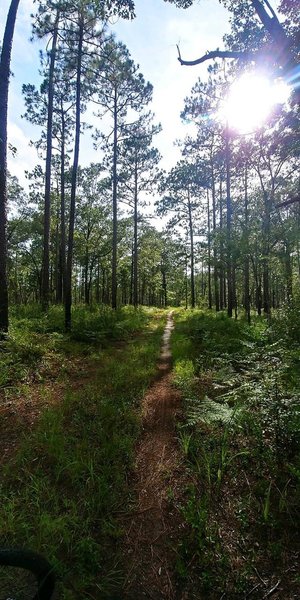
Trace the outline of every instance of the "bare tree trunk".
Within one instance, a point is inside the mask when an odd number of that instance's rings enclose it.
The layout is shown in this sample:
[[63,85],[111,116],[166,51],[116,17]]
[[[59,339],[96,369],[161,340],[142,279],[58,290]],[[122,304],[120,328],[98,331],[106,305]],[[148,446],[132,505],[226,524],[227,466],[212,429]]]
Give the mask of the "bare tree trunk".
[[115,88],[114,111],[114,120],[113,143],[113,199],[113,236],[112,259],[112,308],[115,309],[117,308],[117,223],[117,159],[118,155],[117,138],[118,117],[117,108],[117,92]]
[[79,160],[80,133],[81,109],[81,71],[82,57],[83,35],[83,21],[81,20],[79,27],[79,31],[78,48],[76,80],[76,113],[75,136],[74,155],[72,172],[71,187],[70,212],[69,227],[68,250],[66,274],[65,305],[65,325],[66,331],[70,331],[71,327],[72,284],[73,245],[74,237],[75,209],[78,164]]
[[195,290],[194,269],[194,250],[193,229],[192,212],[190,198],[190,191],[188,187],[188,203],[189,225],[190,242],[191,262],[191,307],[195,309]]
[[164,265],[161,265],[162,283],[162,306],[167,307],[168,303],[167,286],[166,271]]
[[214,234],[213,245],[214,279],[214,286],[215,304],[216,312],[220,311],[220,298],[218,282],[218,270],[217,263],[218,265],[217,256],[217,249],[215,236],[216,230],[216,200],[215,177],[213,163],[212,164],[211,174],[212,182],[212,204],[213,214],[212,212],[213,220],[213,230]]
[[136,308],[138,305],[138,184],[137,161],[137,150],[135,150],[135,160],[134,183],[134,239],[133,262],[133,303]]
[[131,259],[130,278],[130,294],[129,301],[130,305],[133,305],[133,288],[134,270],[134,241],[132,245],[131,255]]
[[228,126],[227,124],[225,134],[225,145],[226,167],[226,197],[227,219],[227,249],[226,247],[227,255],[227,298],[228,302],[227,307],[227,312],[229,317],[232,317],[233,307],[233,293],[232,270],[232,253],[231,246],[232,242],[231,237],[232,206],[231,199],[231,192],[230,169],[230,156],[229,133]]
[[293,279],[292,275],[293,273],[292,262],[291,251],[289,242],[286,242],[285,251],[285,264],[286,286],[286,294],[287,300],[289,303],[292,299],[293,295]]
[[246,163],[245,172],[245,184],[244,207],[245,229],[245,252],[244,275],[244,305],[248,323],[250,324],[251,320],[250,311],[250,276],[249,253],[249,235],[248,224],[249,220],[248,201],[248,168]]
[[221,235],[220,248],[220,269],[219,273],[220,279],[220,309],[223,310],[226,305],[225,289],[225,285],[224,260],[224,246],[222,237],[223,233],[223,212],[222,189],[222,176],[220,179],[219,201],[220,211],[220,231]]
[[90,302],[90,296],[89,275],[89,254],[88,245],[87,243],[85,251],[85,255],[84,278],[84,301],[87,306]]
[[60,302],[64,301],[65,296],[66,274],[66,239],[65,216],[65,117],[63,107],[63,103],[61,100],[61,118],[62,134],[60,154],[61,158],[61,173],[60,180],[61,178],[60,214],[60,262],[59,285],[59,296],[58,301]]
[[186,254],[185,275],[185,308],[187,311],[188,305],[188,258]]
[[53,35],[52,48],[50,54],[49,80],[48,87],[47,127],[46,169],[45,172],[45,185],[44,208],[44,229],[43,252],[42,281],[42,307],[45,312],[49,306],[49,256],[50,234],[51,202],[51,170],[52,148],[52,134],[53,112],[54,86],[54,72],[56,55],[58,32],[59,12],[58,10],[55,22]]
[[269,318],[271,313],[270,288],[270,272],[269,265],[270,243],[270,201],[267,193],[264,191],[264,208],[263,223],[262,227],[263,231],[263,257],[262,261],[263,269],[263,304],[264,312]]
[[60,278],[60,247],[59,224],[59,200],[58,202],[60,190],[57,185],[57,195],[56,218],[55,241],[55,301],[57,304],[59,296]]
[[8,330],[8,294],[7,271],[7,123],[8,97],[12,44],[15,24],[19,0],[12,0],[10,6],[7,18],[2,47],[0,63],[0,338],[4,337]]
[[207,238],[208,242],[208,307],[211,311],[212,307],[212,299],[211,278],[211,233],[210,216],[210,212],[209,193],[207,189],[207,218],[208,234]]

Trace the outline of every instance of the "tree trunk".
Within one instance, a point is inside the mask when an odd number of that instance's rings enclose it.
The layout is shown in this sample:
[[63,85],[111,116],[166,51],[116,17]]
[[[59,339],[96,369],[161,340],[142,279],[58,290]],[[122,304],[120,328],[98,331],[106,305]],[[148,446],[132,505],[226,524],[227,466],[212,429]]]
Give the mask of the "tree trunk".
[[85,304],[89,305],[90,301],[90,296],[89,275],[89,254],[88,243],[86,246],[85,252],[85,256],[84,263],[85,261],[84,272],[84,300]]
[[113,204],[113,237],[112,260],[112,308],[115,309],[117,308],[117,167],[118,149],[117,130],[118,124],[117,101],[117,91],[115,88],[114,107],[114,119],[113,142],[113,182],[112,180],[113,190],[112,198]]
[[211,311],[212,307],[212,298],[211,279],[211,236],[210,215],[210,210],[209,197],[209,193],[207,189],[207,218],[208,234],[207,238],[208,242],[208,307]]
[[52,134],[53,112],[54,86],[54,72],[56,55],[58,32],[59,12],[58,10],[55,22],[53,35],[52,48],[50,54],[48,93],[47,122],[46,164],[45,175],[44,217],[43,261],[42,272],[42,307],[45,312],[49,306],[49,256],[50,234],[51,202],[51,170],[52,148]]
[[225,284],[224,259],[224,250],[223,237],[222,239],[223,233],[223,216],[222,181],[222,176],[220,179],[219,201],[220,211],[220,232],[221,236],[220,245],[220,268],[219,272],[220,280],[220,309],[223,310],[226,305],[225,290]]
[[133,261],[133,301],[134,307],[138,307],[138,184],[137,161],[137,150],[135,150],[135,160],[134,183],[134,238]]
[[133,288],[134,270],[134,240],[132,244],[131,254],[131,258],[130,277],[130,289],[129,304],[132,305],[133,305]]
[[244,277],[244,303],[247,320],[250,325],[251,320],[250,311],[250,276],[249,253],[249,233],[248,224],[249,220],[248,201],[248,168],[246,163],[245,172],[245,186],[244,207],[245,229],[244,237],[245,237],[244,243],[245,249]]
[[66,275],[66,240],[65,217],[65,129],[66,127],[65,122],[65,118],[63,106],[63,102],[61,100],[61,118],[62,134],[60,154],[61,158],[61,190],[60,217],[60,264],[59,287],[59,302],[64,301],[65,297]]
[[290,245],[289,242],[286,242],[285,251],[285,264],[286,286],[286,294],[287,302],[290,303],[292,299],[293,295],[293,276],[292,278],[293,272],[292,261]]
[[96,286],[96,303],[99,304],[100,304],[100,262],[98,257],[97,265],[97,269]]
[[188,204],[189,226],[190,243],[191,263],[191,305],[192,309],[195,308],[195,290],[194,269],[194,249],[193,230],[192,211],[190,199],[190,191],[188,187]]
[[188,305],[188,258],[186,254],[185,276],[185,308],[187,311]]
[[57,188],[57,197],[56,214],[56,218],[55,241],[55,302],[58,303],[60,282],[60,247],[59,224],[59,211],[60,213],[59,204],[59,195],[60,191]]
[[226,197],[227,219],[227,287],[227,312],[229,317],[232,317],[233,307],[233,293],[232,270],[232,255],[231,246],[232,242],[231,237],[232,206],[231,199],[231,192],[230,169],[230,156],[229,133],[228,126],[226,126],[225,137],[225,149],[226,171]]
[[269,265],[270,243],[270,200],[267,193],[264,191],[264,211],[262,228],[263,232],[263,256],[262,260],[263,270],[263,306],[264,312],[269,318],[271,313],[270,290],[270,278]]
[[15,24],[19,0],[12,0],[10,6],[7,18],[2,47],[0,63],[0,338],[4,337],[8,330],[8,294],[7,271],[7,123],[8,97],[12,44]]
[[[214,273],[214,284],[215,304],[216,312],[220,311],[220,298],[218,282],[218,270],[217,263],[218,265],[217,256],[217,248],[215,236],[216,232],[216,196],[215,181],[215,177],[213,163],[212,161],[211,175],[212,183],[211,182],[212,190],[212,204],[213,214],[212,212],[213,220],[213,231],[214,235],[213,244],[213,251]],[[213,157],[211,159],[213,162]]]
[[162,264],[161,268],[162,280],[162,306],[164,306],[166,308],[168,304],[167,287],[166,272],[164,267]]
[[70,331],[71,327],[72,284],[73,245],[74,237],[75,209],[77,178],[79,155],[80,138],[81,96],[81,71],[82,57],[83,35],[83,21],[81,20],[79,28],[78,50],[76,76],[76,115],[75,134],[74,155],[72,171],[71,184],[70,213],[69,226],[68,249],[66,276],[65,303],[65,325],[66,331]]

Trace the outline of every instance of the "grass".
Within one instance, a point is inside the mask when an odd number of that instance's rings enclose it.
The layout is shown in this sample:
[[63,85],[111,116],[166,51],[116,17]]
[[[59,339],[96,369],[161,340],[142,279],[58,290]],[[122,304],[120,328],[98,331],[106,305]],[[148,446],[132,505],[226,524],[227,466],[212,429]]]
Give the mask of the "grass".
[[64,334],[64,315],[62,306],[52,306],[47,314],[43,313],[39,305],[28,305],[11,308],[11,323],[8,341],[0,343],[0,390],[12,386],[16,387],[20,382],[27,382],[31,379],[42,379],[44,372],[53,371],[53,358],[61,364],[67,356],[91,356],[102,348],[105,348],[114,341],[126,341],[146,327],[152,310],[136,310],[131,307],[127,307],[114,311],[107,307],[93,307],[77,306],[73,308],[73,325],[71,335]]
[[[98,322],[97,339],[85,339],[86,333],[99,316],[99,312],[88,314],[83,324],[78,320],[76,340],[56,334],[51,315],[46,328],[44,317],[31,317],[22,315],[22,324],[16,319],[13,328],[13,334],[6,347],[5,359],[8,365],[12,345],[16,344],[20,367],[38,371],[42,360],[52,352],[59,353],[60,359],[68,354],[68,359],[92,357],[97,367],[90,379],[80,390],[68,392],[60,403],[44,411],[34,430],[25,436],[13,458],[2,468],[1,479],[0,530],[2,546],[24,546],[43,553],[54,565],[59,576],[58,595],[62,600],[108,597],[118,588],[122,579],[117,551],[117,543],[122,533],[118,524],[117,513],[127,501],[128,489],[128,476],[132,464],[134,445],[139,432],[139,402],[155,373],[165,315],[164,311],[146,310],[135,311],[125,310],[115,316],[102,314],[102,331]],[[33,351],[31,360],[22,348],[32,344]],[[127,342],[108,346],[108,338]],[[39,340],[41,350],[33,354],[36,348],[35,339]]]
[[215,314],[202,311],[177,311],[172,344],[174,361],[174,380],[184,396],[184,417],[178,428],[178,434],[191,476],[191,483],[187,502],[181,507],[187,523],[187,532],[182,541],[178,559],[178,572],[184,588],[193,598],[198,588],[209,599],[220,598],[224,592],[229,598],[242,598],[258,584],[250,597],[261,598],[267,591],[255,571],[259,572],[270,588],[275,575],[280,579],[284,597],[292,591],[299,594],[299,584],[294,577],[285,574],[298,569],[294,559],[299,551],[300,473],[299,341],[296,335],[295,311],[291,311],[293,324],[289,327],[288,315],[280,315],[270,328],[264,320],[257,320],[250,326],[243,321],[232,321],[223,314]]

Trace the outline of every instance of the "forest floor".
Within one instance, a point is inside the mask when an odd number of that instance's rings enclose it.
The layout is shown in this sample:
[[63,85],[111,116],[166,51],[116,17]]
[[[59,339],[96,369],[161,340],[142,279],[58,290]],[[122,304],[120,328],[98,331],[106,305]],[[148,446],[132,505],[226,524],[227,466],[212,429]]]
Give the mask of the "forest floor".
[[[300,596],[300,549],[299,544],[300,466],[299,341],[294,317],[286,322],[274,322],[272,328],[261,319],[251,325],[204,311],[167,311],[151,310],[132,311],[128,307],[116,315],[109,312],[80,312],[73,339],[52,328],[51,317],[24,318],[14,325],[10,339],[0,350],[0,471],[1,475],[0,546],[25,546],[43,553],[55,567],[57,578],[57,598],[64,600],[94,599],[204,600],[298,600]],[[3,588],[6,570],[0,570],[0,600],[12,597],[21,600],[33,597],[15,593],[10,579]],[[58,311],[52,315],[57,328]]]
[[24,435],[30,435],[43,412],[48,408],[54,407],[60,403],[68,390],[77,391],[94,378],[98,365],[97,359],[85,358],[84,362],[82,357],[75,358],[73,357],[65,358],[63,368],[65,376],[61,377],[62,365],[53,356],[47,370],[52,373],[50,379],[45,372],[46,379],[39,374],[40,380],[33,374],[23,383],[18,387],[5,388],[0,391],[0,464],[6,462],[17,452]]
[[[166,311],[148,309],[135,311],[128,308],[115,313],[106,308],[90,310],[80,308],[75,312],[72,336],[66,336],[61,329],[61,309],[54,308],[46,318],[33,308],[15,318],[8,341],[0,347],[0,452],[1,493],[0,514],[0,547],[26,547],[42,553],[54,566],[57,576],[57,597],[61,600],[111,597],[122,580],[115,547],[121,535],[117,516],[129,500],[128,478],[140,429],[140,402],[157,373],[157,364],[166,318]],[[24,574],[17,577],[14,569],[0,568],[0,600],[5,600],[9,596],[21,600],[32,598],[32,585]]]
[[169,313],[158,366],[158,376],[142,400],[142,422],[143,432],[138,443],[132,480],[134,505],[131,511],[121,519],[123,529],[125,533],[122,551],[125,568],[125,581],[122,597],[130,599],[145,598],[157,600],[178,598],[175,580],[177,549],[183,526],[183,520],[175,501],[181,496],[186,483],[182,455],[175,428],[175,423],[180,413],[181,395],[171,382],[171,362],[170,339],[173,326],[173,314]]

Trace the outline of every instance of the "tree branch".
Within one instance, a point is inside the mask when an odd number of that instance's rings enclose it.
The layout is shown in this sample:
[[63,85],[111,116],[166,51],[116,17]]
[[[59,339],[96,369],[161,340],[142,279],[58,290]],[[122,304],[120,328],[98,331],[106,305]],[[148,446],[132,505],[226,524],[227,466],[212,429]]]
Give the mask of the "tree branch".
[[296,202],[300,202],[300,195],[292,197],[291,197],[285,201],[277,204],[276,203],[275,208],[279,208],[289,206],[287,205],[293,204]]
[[224,58],[241,59],[247,61],[253,59],[257,56],[256,53],[251,52],[233,51],[224,51],[218,50],[208,52],[200,58],[190,61],[183,60],[181,56],[179,47],[177,44],[178,56],[178,60],[181,65],[188,66],[194,66],[202,63],[208,60],[211,60],[217,58]]

